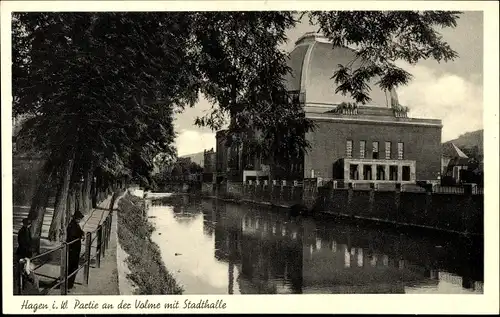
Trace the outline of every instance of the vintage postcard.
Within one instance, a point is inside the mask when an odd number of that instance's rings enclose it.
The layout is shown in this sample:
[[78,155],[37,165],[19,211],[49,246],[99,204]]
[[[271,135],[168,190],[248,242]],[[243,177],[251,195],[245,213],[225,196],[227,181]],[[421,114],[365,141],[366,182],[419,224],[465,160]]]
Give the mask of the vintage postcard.
[[499,310],[498,292],[498,2],[340,1],[247,1],[5,1],[1,2],[2,93],[2,145],[3,313],[38,314],[157,313],[493,313]]

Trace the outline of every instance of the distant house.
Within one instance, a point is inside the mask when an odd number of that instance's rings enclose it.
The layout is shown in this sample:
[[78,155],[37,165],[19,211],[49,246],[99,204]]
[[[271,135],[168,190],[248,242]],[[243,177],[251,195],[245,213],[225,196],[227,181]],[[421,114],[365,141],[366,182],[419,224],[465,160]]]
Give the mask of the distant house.
[[455,183],[460,183],[462,177],[463,171],[467,171],[470,164],[470,160],[468,156],[459,148],[453,143],[444,143],[442,150],[442,178],[446,178],[451,180]]
[[206,182],[212,182],[214,179],[214,174],[216,171],[216,153],[213,148],[207,151],[204,151],[204,155],[203,176],[203,181]]

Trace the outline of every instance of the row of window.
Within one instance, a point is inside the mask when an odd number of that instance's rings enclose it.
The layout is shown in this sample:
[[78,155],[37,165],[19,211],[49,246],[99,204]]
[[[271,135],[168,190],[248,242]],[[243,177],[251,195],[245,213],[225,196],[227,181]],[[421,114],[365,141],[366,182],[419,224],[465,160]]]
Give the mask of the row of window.
[[[372,141],[372,159],[379,159],[379,141]],[[346,158],[352,158],[353,148],[353,140],[347,140],[346,147]],[[398,142],[397,147],[398,150],[397,155],[397,159],[401,160],[404,159],[404,142]],[[366,158],[366,141],[362,140],[359,145],[360,153],[359,158],[363,159]],[[385,159],[391,159],[392,147],[392,142],[388,141],[385,144]]]

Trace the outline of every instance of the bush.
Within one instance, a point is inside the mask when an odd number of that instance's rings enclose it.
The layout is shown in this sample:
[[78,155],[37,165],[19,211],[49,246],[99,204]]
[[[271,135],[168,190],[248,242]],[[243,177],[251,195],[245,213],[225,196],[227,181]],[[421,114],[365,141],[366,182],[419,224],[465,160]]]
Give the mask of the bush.
[[173,277],[166,269],[162,260],[159,248],[151,239],[151,234],[155,229],[147,220],[143,218],[143,210],[142,199],[131,195],[128,195],[120,200],[118,211],[118,236],[120,244],[128,255],[127,263],[131,272],[128,277],[137,285],[137,295],[172,294],[182,294],[182,289],[177,283]]

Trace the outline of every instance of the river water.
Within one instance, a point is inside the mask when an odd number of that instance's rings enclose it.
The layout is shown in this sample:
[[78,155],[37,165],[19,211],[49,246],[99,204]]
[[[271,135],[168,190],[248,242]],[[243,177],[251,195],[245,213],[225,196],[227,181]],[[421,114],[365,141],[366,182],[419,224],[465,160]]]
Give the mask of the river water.
[[184,294],[284,294],[317,293],[321,294],[372,293],[431,293],[454,294],[460,293],[481,294],[483,290],[483,243],[447,237],[433,237],[397,232],[388,229],[366,228],[343,224],[329,219],[291,218],[284,211],[186,196],[173,196],[159,200],[155,200],[150,204],[148,214],[156,228],[152,238],[159,246],[165,265],[184,289]]

